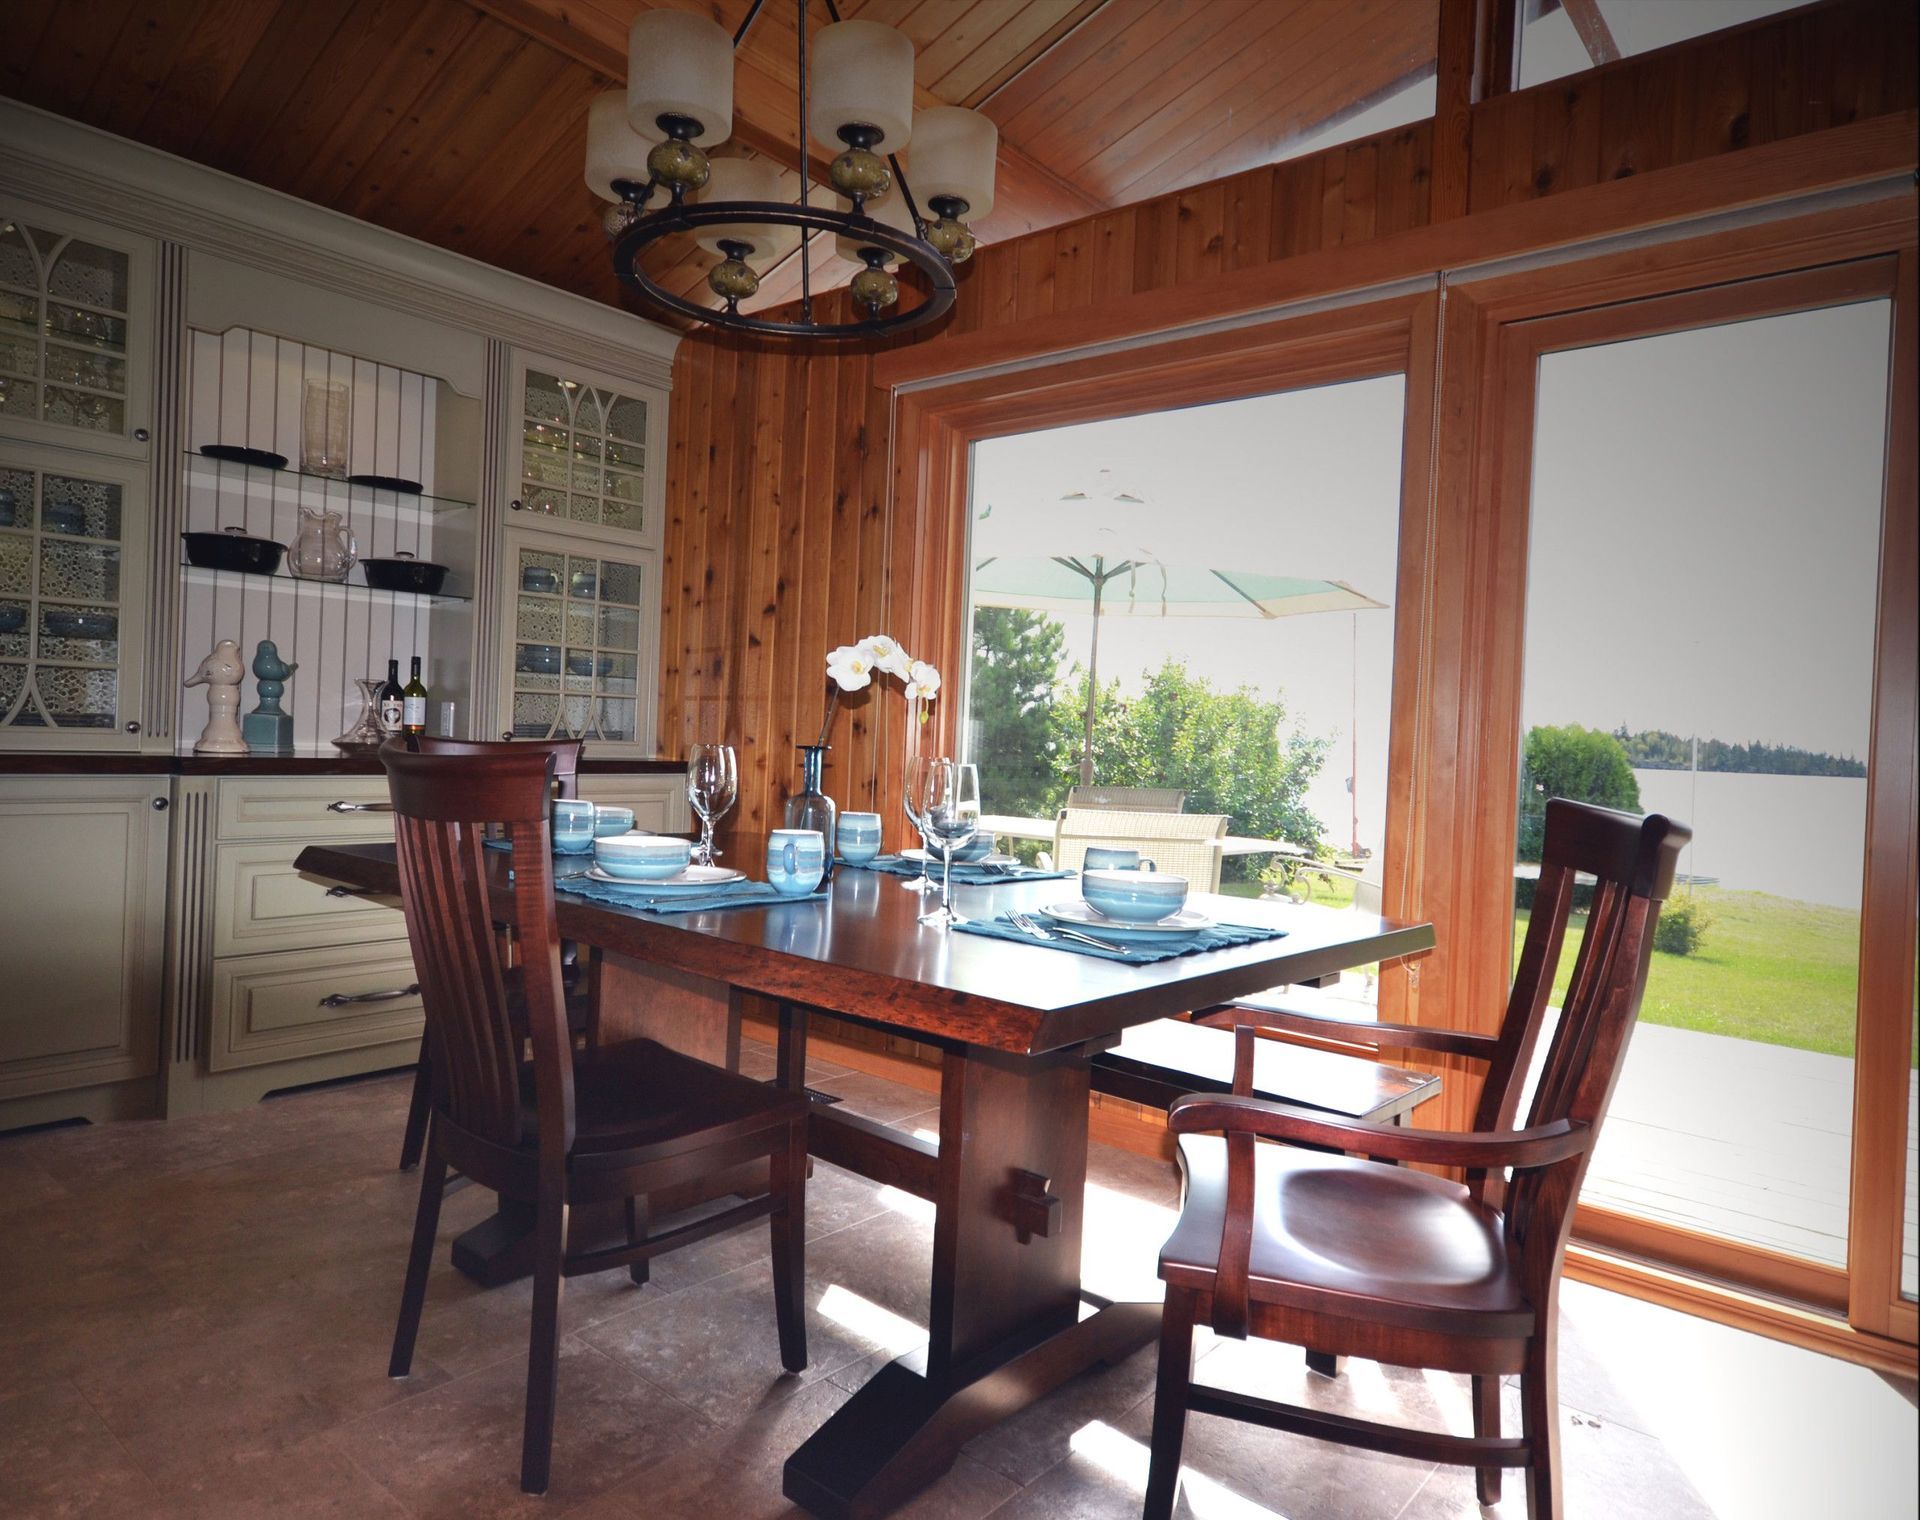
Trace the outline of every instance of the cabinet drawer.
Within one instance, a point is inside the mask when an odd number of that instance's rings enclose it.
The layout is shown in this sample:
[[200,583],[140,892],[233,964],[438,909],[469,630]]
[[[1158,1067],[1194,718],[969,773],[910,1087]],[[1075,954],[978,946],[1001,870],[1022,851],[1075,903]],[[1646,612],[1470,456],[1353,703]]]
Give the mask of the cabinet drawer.
[[209,1070],[218,1071],[393,1043],[395,1065],[404,1063],[424,1024],[410,954],[403,943],[376,946],[364,951],[298,950],[213,961],[211,1034],[208,1056]]
[[686,833],[692,829],[691,812],[686,796],[684,777],[679,775],[602,775],[589,773],[578,777],[577,791],[581,797],[600,803],[632,807],[635,812],[635,825],[638,829],[667,833]]
[[228,778],[219,782],[216,827],[220,839],[273,838],[346,841],[389,840],[394,836],[387,781],[381,777]]
[[305,843],[293,841],[257,844],[229,843],[216,846],[214,898],[214,955],[222,956],[313,947],[340,946],[405,938],[406,926],[397,899],[358,896],[345,887],[300,874],[293,864]]

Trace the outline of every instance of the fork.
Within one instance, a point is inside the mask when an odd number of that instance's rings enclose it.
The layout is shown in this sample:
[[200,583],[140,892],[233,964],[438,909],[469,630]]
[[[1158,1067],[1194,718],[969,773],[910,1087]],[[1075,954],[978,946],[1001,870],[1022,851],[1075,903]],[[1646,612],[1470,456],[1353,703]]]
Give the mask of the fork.
[[1009,921],[1018,929],[1039,939],[1046,940],[1058,938],[1080,943],[1122,957],[1134,956],[1136,952],[1127,947],[1109,943],[1092,936],[1056,926],[1052,928],[1043,928],[1025,913],[1015,912],[1008,915]]

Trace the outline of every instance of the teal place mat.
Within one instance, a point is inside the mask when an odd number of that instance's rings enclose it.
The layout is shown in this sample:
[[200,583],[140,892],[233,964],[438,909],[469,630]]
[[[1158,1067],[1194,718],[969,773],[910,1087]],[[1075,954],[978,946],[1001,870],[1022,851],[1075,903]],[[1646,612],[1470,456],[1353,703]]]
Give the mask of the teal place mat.
[[698,896],[648,897],[641,882],[630,889],[578,878],[569,878],[555,883],[557,892],[656,914],[675,914],[741,907],[764,907],[778,904],[823,901],[830,895],[823,889],[804,895],[782,895],[765,882],[744,881]]
[[[1075,873],[1063,870],[1047,870],[1019,865],[989,865],[976,862],[956,862],[952,868],[952,880],[955,885],[977,886],[1004,883],[1072,878]],[[916,877],[921,873],[922,863],[896,855],[880,855],[870,861],[858,864],[836,858],[836,866],[851,869],[867,870],[904,878]],[[939,881],[944,867],[935,861],[925,866],[930,879]]]
[[[1213,928],[1158,943],[1134,942],[1125,948],[1101,949],[1065,938],[1043,940],[1014,927],[1004,915],[989,919],[977,919],[953,926],[956,931],[1133,964],[1150,964],[1186,955],[1282,938],[1287,931],[1248,925],[1217,925]],[[1049,928],[1044,917],[1034,920]]]

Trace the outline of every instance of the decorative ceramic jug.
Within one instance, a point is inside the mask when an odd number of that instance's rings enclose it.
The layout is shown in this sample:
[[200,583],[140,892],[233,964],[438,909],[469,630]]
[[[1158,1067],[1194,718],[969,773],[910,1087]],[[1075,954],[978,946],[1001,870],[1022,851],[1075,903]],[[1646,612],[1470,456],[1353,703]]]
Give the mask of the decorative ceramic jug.
[[292,574],[304,578],[337,582],[344,581],[357,560],[356,543],[340,512],[300,508],[300,528],[295,540],[288,546],[288,567]]

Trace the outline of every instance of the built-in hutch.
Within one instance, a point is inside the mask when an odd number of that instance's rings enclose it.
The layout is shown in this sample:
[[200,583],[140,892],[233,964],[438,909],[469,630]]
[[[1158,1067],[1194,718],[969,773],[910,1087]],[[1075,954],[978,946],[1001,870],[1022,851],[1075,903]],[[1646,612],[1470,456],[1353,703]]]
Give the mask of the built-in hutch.
[[[306,843],[390,838],[379,768],[332,745],[360,711],[359,681],[418,654],[433,698],[432,730],[460,737],[587,736],[590,796],[634,805],[643,827],[687,827],[677,765],[655,753],[664,446],[674,334],[654,325],[19,105],[0,100],[0,959],[0,1129],[64,1118],[179,1113],[249,1102],[272,1090],[407,1062],[417,1046],[421,1012],[398,906],[300,876],[291,862]],[[410,556],[448,567],[433,595],[295,576],[286,556],[271,576],[189,565],[181,535],[230,529],[290,545],[308,513],[340,513],[361,558]],[[214,760],[191,754],[207,710],[204,688],[181,685],[221,638],[249,660],[263,638],[297,666],[283,704],[294,720],[291,754]],[[311,382],[344,385],[351,398],[346,473],[416,481],[419,491],[350,482],[303,458],[304,400]],[[284,455],[283,467],[208,457],[205,444]]]

